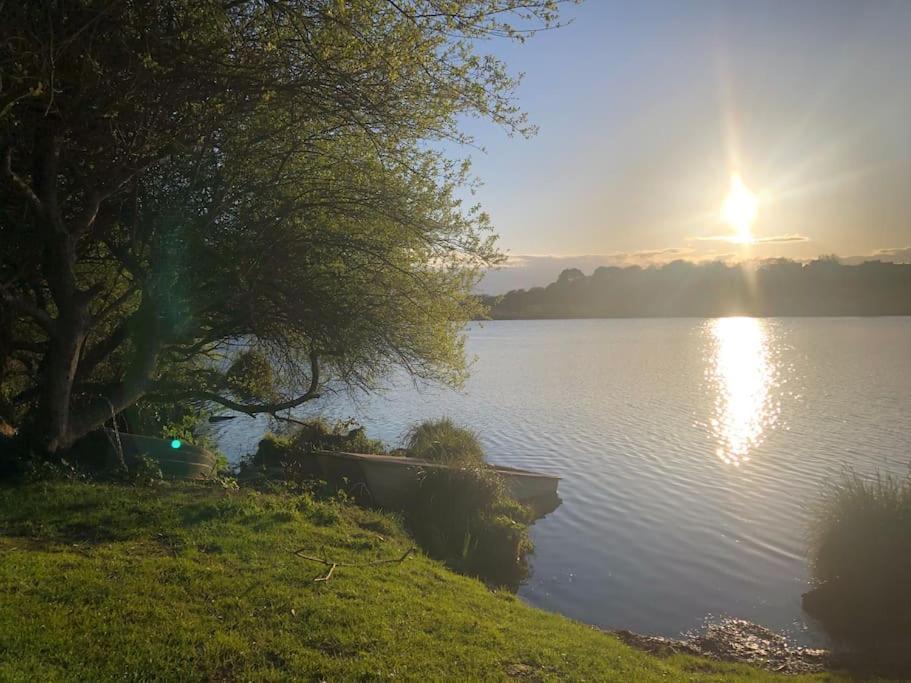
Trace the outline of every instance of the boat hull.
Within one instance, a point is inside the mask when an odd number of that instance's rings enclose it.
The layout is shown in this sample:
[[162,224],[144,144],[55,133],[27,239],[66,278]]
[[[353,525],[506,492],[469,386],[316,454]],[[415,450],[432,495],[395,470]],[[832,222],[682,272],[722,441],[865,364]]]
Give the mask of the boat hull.
[[216,460],[214,454],[198,446],[181,442],[179,448],[173,448],[171,440],[141,435],[121,433],[119,436],[127,462],[143,456],[149,457],[156,462],[165,478],[192,480],[212,479],[216,471]]
[[[320,451],[313,453],[323,477],[331,481],[346,479],[351,486],[365,485],[369,491],[371,498],[378,506],[395,510],[404,506],[422,471],[429,469],[449,469],[448,465],[407,457]],[[557,490],[559,480],[558,476],[505,467],[493,467],[512,497],[520,502],[530,505],[541,515],[551,511],[559,505]]]

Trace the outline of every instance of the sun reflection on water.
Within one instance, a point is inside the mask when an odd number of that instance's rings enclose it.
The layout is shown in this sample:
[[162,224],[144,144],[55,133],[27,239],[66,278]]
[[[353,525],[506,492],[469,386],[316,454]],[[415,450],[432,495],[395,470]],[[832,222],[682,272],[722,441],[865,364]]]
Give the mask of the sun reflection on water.
[[779,407],[772,399],[772,390],[776,381],[776,369],[772,356],[768,324],[766,320],[744,317],[717,318],[709,322],[711,336],[714,343],[714,356],[708,372],[714,388],[715,398],[714,415],[710,423],[712,433],[717,443],[716,453],[724,463],[736,466],[748,461],[753,450],[762,442],[765,432],[773,426],[778,419]]

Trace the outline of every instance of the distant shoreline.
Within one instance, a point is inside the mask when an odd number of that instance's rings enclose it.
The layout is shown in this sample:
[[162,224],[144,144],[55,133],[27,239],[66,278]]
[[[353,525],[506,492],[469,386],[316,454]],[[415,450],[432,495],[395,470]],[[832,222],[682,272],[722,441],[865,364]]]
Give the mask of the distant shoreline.
[[624,315],[602,316],[567,315],[533,316],[493,316],[489,318],[474,318],[471,322],[512,321],[567,320],[627,320],[692,319],[710,319],[732,317],[743,317],[769,319],[780,319],[793,318],[797,319],[816,318],[906,318],[911,317],[911,313],[902,314],[768,314],[733,313],[729,314],[716,314],[694,315],[685,314],[675,315]]
[[555,281],[545,287],[513,290],[500,296],[479,295],[480,300],[488,306],[491,319],[594,319],[627,318],[726,317],[734,315],[754,317],[874,317],[911,316],[911,265],[877,261],[845,266],[833,258],[822,258],[808,263],[776,260],[754,268],[717,262],[704,264],[676,261],[661,267],[600,267],[588,276],[577,269],[565,269]]

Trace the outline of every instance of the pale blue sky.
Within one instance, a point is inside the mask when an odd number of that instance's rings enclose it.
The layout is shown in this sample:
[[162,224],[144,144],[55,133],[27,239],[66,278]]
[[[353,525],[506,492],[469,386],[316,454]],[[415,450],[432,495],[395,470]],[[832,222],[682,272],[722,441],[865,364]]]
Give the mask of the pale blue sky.
[[[509,137],[491,125],[469,122],[468,127],[488,153],[472,153],[475,171],[485,184],[476,196],[491,214],[505,248],[515,255],[557,256],[555,271],[577,259],[586,271],[600,262],[653,262],[679,256],[691,258],[787,256],[802,259],[825,253],[855,256],[911,246],[911,1],[816,2],[793,0],[739,2],[592,0],[566,10],[571,26],[538,35],[524,45],[489,44],[515,70],[526,74],[518,99],[541,132],[531,140]],[[760,243],[747,248],[716,239],[732,233],[717,217],[732,174],[736,170],[760,197],[760,213],[752,231]],[[500,290],[504,276],[488,278]],[[546,284],[515,281],[508,285]]]

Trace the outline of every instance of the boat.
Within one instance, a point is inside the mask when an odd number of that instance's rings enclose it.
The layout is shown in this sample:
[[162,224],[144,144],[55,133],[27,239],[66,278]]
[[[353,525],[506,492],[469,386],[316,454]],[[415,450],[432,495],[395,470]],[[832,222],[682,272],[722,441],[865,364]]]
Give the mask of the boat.
[[[417,482],[421,471],[429,469],[451,469],[451,465],[410,457],[317,450],[312,452],[321,473],[327,480],[334,481],[345,479],[353,486],[362,484],[366,486],[374,502],[381,507],[392,509],[400,508],[407,502],[410,490]],[[512,497],[532,508],[539,517],[554,510],[561,503],[557,493],[560,476],[503,466],[490,466],[500,478]]]
[[179,439],[164,439],[143,435],[109,432],[113,445],[118,437],[123,450],[124,458],[128,463],[145,455],[156,462],[165,478],[194,480],[211,479],[216,473],[216,459],[214,454],[204,448],[187,443]]

